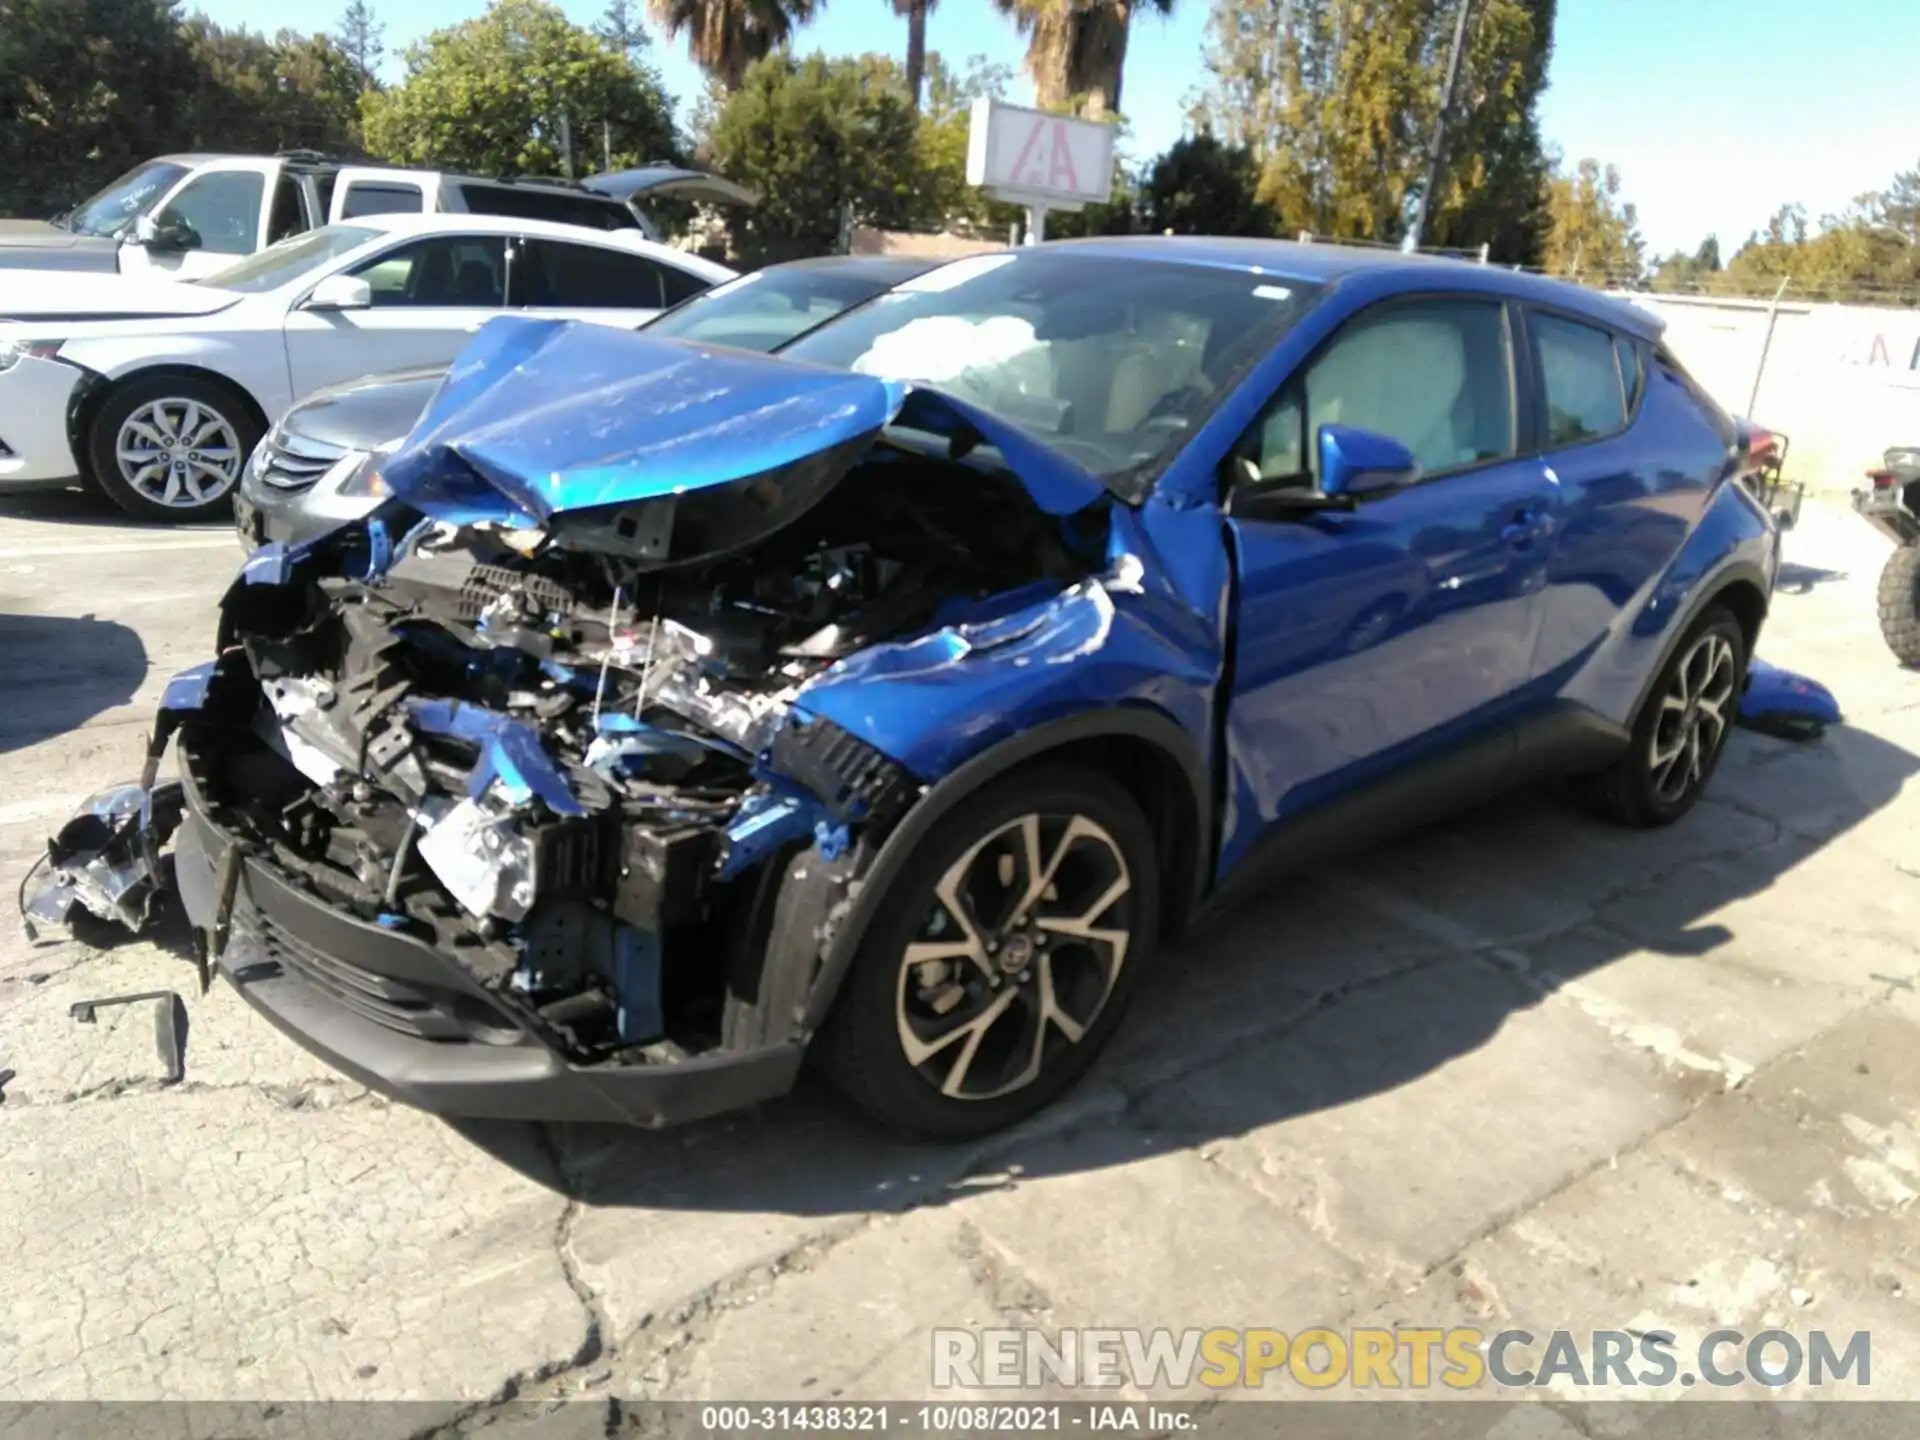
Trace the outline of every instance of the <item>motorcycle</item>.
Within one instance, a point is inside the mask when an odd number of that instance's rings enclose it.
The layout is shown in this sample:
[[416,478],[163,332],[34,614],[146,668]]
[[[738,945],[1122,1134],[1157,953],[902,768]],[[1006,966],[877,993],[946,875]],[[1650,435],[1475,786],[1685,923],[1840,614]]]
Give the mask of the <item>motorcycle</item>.
[[1884,451],[1881,466],[1867,472],[1869,487],[1852,492],[1853,509],[1893,542],[1896,547],[1882,568],[1877,591],[1878,620],[1884,641],[1901,665],[1920,669],[1920,543],[1920,458],[1920,447],[1893,447]]

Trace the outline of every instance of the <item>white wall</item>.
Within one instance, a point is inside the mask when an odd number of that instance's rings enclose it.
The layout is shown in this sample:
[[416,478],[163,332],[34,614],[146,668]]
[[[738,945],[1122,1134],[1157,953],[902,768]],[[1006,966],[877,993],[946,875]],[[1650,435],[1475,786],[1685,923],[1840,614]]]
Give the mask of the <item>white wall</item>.
[[1803,480],[1812,488],[1846,490],[1863,483],[1862,476],[1890,445],[1920,445],[1920,310],[1787,302],[1779,306],[1763,372],[1760,368],[1768,327],[1767,302],[1632,294],[1616,296],[1659,315],[1667,324],[1666,338],[1683,364],[1724,407],[1790,437],[1787,478]]

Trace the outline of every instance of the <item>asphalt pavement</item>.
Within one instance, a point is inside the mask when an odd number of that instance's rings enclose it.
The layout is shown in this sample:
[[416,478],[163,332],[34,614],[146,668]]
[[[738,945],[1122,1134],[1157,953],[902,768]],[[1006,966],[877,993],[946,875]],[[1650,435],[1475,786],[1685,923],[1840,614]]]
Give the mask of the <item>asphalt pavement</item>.
[[[1327,871],[1290,878],[1166,952],[1110,1054],[1074,1096],[1017,1134],[961,1150],[903,1146],[875,1136],[816,1087],[746,1116],[665,1133],[440,1122],[334,1076],[219,987],[202,999],[175,942],[30,947],[9,923],[0,941],[0,1182],[0,1399],[418,1400],[405,1423],[488,1419],[505,1400],[684,1398],[910,1398],[932,1395],[930,1331],[939,1326],[1440,1326],[1872,1332],[1872,1397],[1920,1397],[1920,1276],[1912,1205],[1920,1189],[1920,847],[1913,793],[1920,756],[1920,676],[1898,670],[1877,637],[1871,595],[1886,544],[1843,508],[1810,501],[1761,652],[1831,684],[1848,721],[1813,745],[1738,734],[1705,804],[1669,831],[1627,834],[1538,795],[1522,795]],[[81,796],[137,773],[144,732],[165,677],[209,653],[215,600],[239,559],[227,532],[137,527],[74,495],[0,498],[0,872],[11,886]],[[185,1077],[169,1085],[150,1005],[70,1018],[76,1000],[162,987],[188,996]],[[1263,1394],[1302,1394],[1280,1374]]]

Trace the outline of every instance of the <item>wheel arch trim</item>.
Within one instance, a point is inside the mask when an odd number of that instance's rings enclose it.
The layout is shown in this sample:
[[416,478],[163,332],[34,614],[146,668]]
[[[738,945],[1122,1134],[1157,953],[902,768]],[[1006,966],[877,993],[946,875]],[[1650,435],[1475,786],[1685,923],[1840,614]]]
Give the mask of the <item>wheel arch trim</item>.
[[1025,765],[1072,754],[1076,747],[1099,742],[1145,743],[1161,753],[1186,783],[1178,799],[1189,804],[1193,829],[1187,855],[1177,858],[1177,893],[1163,897],[1163,913],[1186,914],[1202,894],[1212,858],[1214,840],[1209,771],[1196,743],[1176,722],[1161,712],[1136,705],[1068,715],[1011,737],[973,757],[932,785],[885,839],[869,864],[823,951],[799,1019],[799,1039],[810,1040],[830,1011],[876,912],[913,851],[954,808],[988,784]]
[[[1627,718],[1626,729],[1632,732],[1652,694],[1694,624],[1712,605],[1739,597],[1734,612],[1744,631],[1748,649],[1746,659],[1750,662],[1769,606],[1768,597],[1770,588],[1765,570],[1756,562],[1742,558],[1723,567],[1704,585],[1662,642],[1656,663],[1652,665]],[[1742,606],[1752,610],[1751,614],[1743,613]]]

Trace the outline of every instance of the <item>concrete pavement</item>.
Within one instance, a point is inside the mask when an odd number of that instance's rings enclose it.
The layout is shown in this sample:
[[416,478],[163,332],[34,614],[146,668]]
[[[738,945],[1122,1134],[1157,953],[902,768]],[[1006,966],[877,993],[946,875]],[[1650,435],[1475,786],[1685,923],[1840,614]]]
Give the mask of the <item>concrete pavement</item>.
[[[929,1330],[940,1325],[1343,1327],[1366,1324],[1595,1329],[1873,1331],[1873,1397],[1920,1396],[1920,1275],[1911,1208],[1920,1188],[1920,856],[1912,791],[1920,757],[1920,677],[1898,670],[1876,637],[1871,595],[1885,545],[1849,513],[1810,504],[1762,652],[1832,684],[1849,723],[1811,747],[1739,734],[1705,804],[1671,831],[1628,835],[1537,796],[1521,796],[1328,872],[1286,880],[1166,953],[1109,1056],[1077,1094],[1019,1134],[955,1152],[879,1140],[813,1088],[759,1112],[667,1134],[442,1122],[364,1093],[283,1040],[224,988],[193,996],[191,966],[159,945],[27,947],[10,926],[0,941],[0,1067],[18,1070],[0,1105],[0,1399],[428,1400],[396,1429],[489,1415],[510,1397],[903,1399],[931,1394]],[[238,557],[223,533],[142,530],[64,496],[0,505],[0,871],[14,879],[78,797],[133,773],[160,683],[207,651],[214,600]],[[190,995],[186,1080],[168,1087],[147,1009],[104,1010],[92,1027],[67,1018],[73,1000],[165,986]]]

